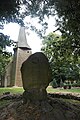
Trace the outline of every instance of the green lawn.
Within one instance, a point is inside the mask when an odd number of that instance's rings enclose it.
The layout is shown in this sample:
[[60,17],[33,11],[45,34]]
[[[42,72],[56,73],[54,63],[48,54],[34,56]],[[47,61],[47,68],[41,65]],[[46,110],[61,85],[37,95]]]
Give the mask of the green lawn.
[[[60,88],[54,89],[52,87],[48,87],[47,90],[48,93],[63,92],[69,92],[76,93],[80,93],[80,88],[76,88],[68,89],[64,89]],[[22,87],[20,88],[9,87],[5,88],[0,88],[0,95],[6,92],[15,93],[13,94],[19,93],[23,93],[23,91],[24,91]]]
[[[62,93],[63,92],[69,92],[76,93],[80,93],[80,88],[76,88],[68,89],[64,90],[66,89],[56,88],[58,89],[53,89],[52,87],[48,87],[47,90],[48,93],[53,93],[58,92]],[[4,88],[0,88],[0,95],[1,95],[6,92],[9,92],[15,94],[19,93],[23,93],[24,89],[23,91],[23,88],[17,88],[11,87],[8,87]],[[0,108],[3,107],[4,107],[9,104],[10,104],[11,100],[2,100],[4,101],[0,101]],[[69,101],[70,101],[70,100],[69,99]],[[72,101],[71,100],[71,102],[72,102]]]
[[66,92],[79,93],[80,93],[80,88],[77,88],[65,89],[60,88],[54,89],[52,87],[48,87],[47,90],[48,93],[61,92],[62,93],[63,92],[67,93]]
[[5,88],[0,88],[0,95],[6,92],[15,93],[13,94],[18,93],[23,93],[23,91],[24,91],[22,87],[17,88],[11,87],[7,87]]

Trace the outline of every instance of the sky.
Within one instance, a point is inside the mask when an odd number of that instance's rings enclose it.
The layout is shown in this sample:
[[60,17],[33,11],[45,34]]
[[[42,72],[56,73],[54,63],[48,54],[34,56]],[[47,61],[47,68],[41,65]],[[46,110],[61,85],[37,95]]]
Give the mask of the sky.
[[[42,41],[39,37],[34,31],[31,31],[28,29],[25,30],[26,34],[26,35],[27,41],[32,50],[32,53],[39,52],[41,48],[42,42]],[[12,40],[17,41],[18,40],[18,36],[20,27],[17,23],[11,23],[7,24],[4,26],[3,33],[7,35],[9,35]],[[45,35],[49,34],[51,32],[56,29],[55,26],[55,19],[52,18],[52,17],[49,19],[47,19],[48,23],[48,29],[46,30],[46,34]],[[26,18],[24,22],[25,22],[26,25],[26,21],[28,24],[29,22],[34,23],[32,24],[38,28],[41,28],[40,24],[38,24],[38,20],[36,19],[32,19],[30,17]],[[13,47],[8,47],[7,50],[11,52],[13,52]],[[28,32],[29,34],[28,36],[27,34]]]
[[[27,35],[26,34],[27,41],[32,50],[33,54],[35,52],[39,52],[41,47],[41,41],[39,37],[33,32],[31,32],[29,36]],[[18,39],[19,32],[20,26],[19,25],[14,23],[10,23],[10,24],[5,25],[3,32],[5,34],[9,35],[12,40],[17,41]],[[7,50],[11,52],[13,52],[13,47],[7,47]],[[26,31],[25,30],[25,32],[26,32]]]

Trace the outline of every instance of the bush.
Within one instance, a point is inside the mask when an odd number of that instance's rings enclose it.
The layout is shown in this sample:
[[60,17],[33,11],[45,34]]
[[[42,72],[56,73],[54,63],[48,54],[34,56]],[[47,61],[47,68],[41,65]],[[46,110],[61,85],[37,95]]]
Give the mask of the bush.
[[52,86],[53,82],[52,80],[49,84],[49,86]]
[[52,86],[53,88],[57,88],[58,86],[58,85],[55,79],[52,81]]
[[73,87],[77,87],[77,83],[73,83],[72,86]]
[[69,83],[65,84],[67,83],[64,83],[64,89],[71,89],[71,85],[72,86],[70,82]]
[[63,80],[62,82],[62,78],[60,82],[60,87],[63,87],[64,85]]
[[76,82],[78,83],[74,83],[73,82],[72,87],[80,87],[80,81]]
[[80,80],[78,80],[77,85],[77,87],[80,87]]

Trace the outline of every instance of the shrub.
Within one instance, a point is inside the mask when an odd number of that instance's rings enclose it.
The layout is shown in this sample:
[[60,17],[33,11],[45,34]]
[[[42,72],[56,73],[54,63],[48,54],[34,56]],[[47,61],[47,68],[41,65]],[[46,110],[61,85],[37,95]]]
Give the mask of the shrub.
[[62,78],[60,82],[60,87],[63,87],[64,85],[63,80],[62,82]]
[[53,82],[52,80],[49,84],[49,86],[52,86]]
[[80,87],[80,80],[78,80],[77,85],[77,87]]
[[53,88],[57,88],[58,86],[58,85],[55,79],[52,81],[52,86]]
[[71,89],[71,85],[72,86],[70,82],[66,83],[64,83],[64,89]]
[[73,83],[72,86],[73,87],[77,87],[77,83]]
[[76,82],[78,83],[74,83],[73,82],[72,87],[80,87],[80,81]]

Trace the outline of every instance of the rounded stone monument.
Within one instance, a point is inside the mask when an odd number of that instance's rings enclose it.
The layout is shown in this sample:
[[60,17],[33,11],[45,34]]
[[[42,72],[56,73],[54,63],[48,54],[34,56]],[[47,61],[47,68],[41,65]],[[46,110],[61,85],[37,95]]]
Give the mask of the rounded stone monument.
[[52,76],[50,66],[47,58],[42,52],[38,52],[36,53],[35,53],[30,56],[29,57],[22,65],[21,69],[22,79],[23,87],[25,91],[24,90],[23,96],[26,101],[28,99],[33,100],[43,100],[47,98],[47,94],[46,89],[50,82],[51,82],[51,78]]

